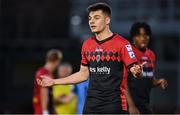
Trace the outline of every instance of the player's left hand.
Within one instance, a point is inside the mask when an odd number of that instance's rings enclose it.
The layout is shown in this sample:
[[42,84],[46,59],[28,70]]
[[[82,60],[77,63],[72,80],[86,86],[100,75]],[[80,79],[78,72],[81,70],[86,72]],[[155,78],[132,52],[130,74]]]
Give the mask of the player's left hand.
[[140,77],[142,73],[143,69],[143,66],[148,62],[144,62],[140,65],[136,65],[136,64],[131,67],[130,70],[134,77]]
[[168,85],[167,80],[166,80],[162,78],[163,79],[159,79],[158,81],[160,86],[163,90],[167,88]]

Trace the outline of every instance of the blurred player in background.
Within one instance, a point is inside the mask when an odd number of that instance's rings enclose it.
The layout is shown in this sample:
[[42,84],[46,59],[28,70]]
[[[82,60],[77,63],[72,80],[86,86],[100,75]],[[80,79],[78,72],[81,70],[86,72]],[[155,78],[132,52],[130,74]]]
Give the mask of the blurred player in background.
[[131,35],[131,37],[133,40],[133,47],[132,47],[136,57],[138,60],[138,64],[140,64],[144,62],[148,62],[144,65],[143,69],[142,78],[136,78],[129,74],[128,79],[128,85],[129,95],[133,96],[131,97],[128,100],[129,106],[129,112],[132,113],[139,113],[143,114],[148,113],[152,113],[150,106],[150,96],[151,88],[156,86],[160,86],[163,89],[165,89],[167,85],[167,81],[165,79],[161,79],[157,80],[155,77],[155,67],[156,57],[153,51],[148,48],[149,41],[151,37],[151,30],[150,26],[146,23],[144,23],[138,22],[133,24],[130,31]]
[[89,19],[89,26],[91,30],[95,35],[86,40],[83,44],[81,53],[82,55],[81,66],[79,71],[65,78],[59,79],[53,79],[45,76],[43,80],[37,79],[38,84],[42,86],[50,86],[60,84],[73,84],[83,82],[89,78],[89,84],[87,96],[83,112],[85,114],[111,114],[124,113],[122,106],[122,101],[124,100],[120,96],[122,92],[120,87],[123,79],[124,79],[123,74],[124,67],[128,69],[133,75],[137,77],[141,74],[143,65],[136,65],[137,60],[132,50],[130,43],[120,35],[116,33],[111,32],[110,28],[111,14],[111,10],[110,6],[104,3],[96,3],[88,7]]
[[[77,98],[75,94],[73,93],[74,87],[73,85],[57,85],[53,86],[53,98],[55,106],[55,110],[58,115],[63,114],[76,114],[77,110]],[[70,75],[71,73],[72,75],[72,66],[68,63],[64,63],[60,64],[60,65],[58,69],[58,78],[64,78]]]
[[[52,97],[51,94],[51,88],[47,88],[39,86],[35,81],[34,83],[34,89],[33,102],[34,114],[40,114],[47,115],[49,113],[53,113]],[[46,75],[52,78],[53,78],[53,73],[56,69],[62,59],[62,55],[61,51],[53,49],[54,50],[49,50],[47,53],[46,57],[46,61],[45,65],[37,70],[35,77],[35,79],[39,78],[43,75]]]

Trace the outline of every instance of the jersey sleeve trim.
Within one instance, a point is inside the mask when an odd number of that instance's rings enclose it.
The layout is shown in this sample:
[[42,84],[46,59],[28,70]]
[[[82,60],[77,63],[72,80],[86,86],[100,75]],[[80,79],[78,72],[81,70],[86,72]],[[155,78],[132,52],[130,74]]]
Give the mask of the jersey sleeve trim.
[[129,69],[135,64],[137,64],[137,61],[136,61],[132,63],[128,65],[127,66],[128,70]]
[[81,63],[81,65],[85,66],[89,66],[89,64]]

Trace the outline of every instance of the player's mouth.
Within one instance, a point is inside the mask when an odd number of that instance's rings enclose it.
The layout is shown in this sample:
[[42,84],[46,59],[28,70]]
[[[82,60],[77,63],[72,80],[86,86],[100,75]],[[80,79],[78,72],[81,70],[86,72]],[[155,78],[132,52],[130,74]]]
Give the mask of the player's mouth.
[[147,47],[147,44],[146,43],[142,43],[141,46],[142,47]]
[[90,25],[91,29],[95,29],[97,27],[95,26],[91,26]]

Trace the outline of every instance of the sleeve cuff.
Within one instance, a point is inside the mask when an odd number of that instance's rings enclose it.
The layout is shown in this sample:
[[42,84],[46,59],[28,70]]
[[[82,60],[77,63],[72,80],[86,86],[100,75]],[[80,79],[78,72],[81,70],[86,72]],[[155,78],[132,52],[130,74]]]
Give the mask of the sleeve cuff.
[[134,64],[137,64],[137,60],[136,62],[134,62],[128,65],[127,67],[128,71]]
[[81,65],[85,66],[89,66],[89,64],[87,64],[81,63]]

